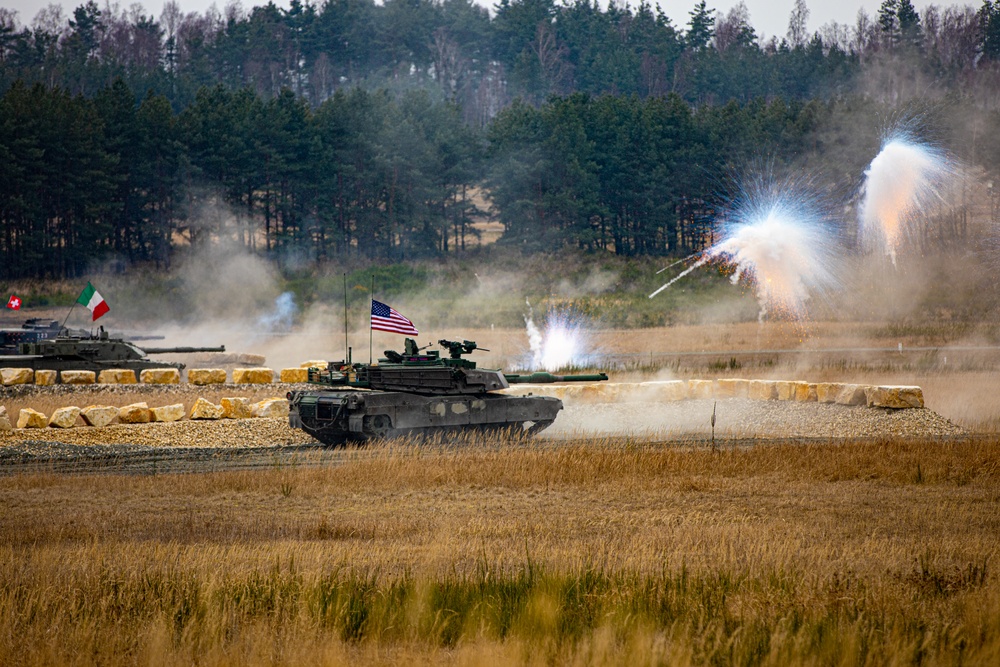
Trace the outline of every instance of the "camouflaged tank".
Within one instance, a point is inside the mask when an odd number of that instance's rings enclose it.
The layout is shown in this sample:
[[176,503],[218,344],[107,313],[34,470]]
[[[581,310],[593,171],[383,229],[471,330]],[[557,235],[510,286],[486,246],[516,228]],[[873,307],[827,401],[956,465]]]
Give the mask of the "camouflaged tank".
[[422,351],[413,339],[406,338],[404,352],[387,351],[377,364],[354,364],[343,361],[330,363],[326,369],[309,368],[309,382],[317,387],[289,392],[289,422],[292,427],[301,429],[325,444],[334,446],[353,441],[454,432],[479,431],[531,436],[552,424],[563,405],[560,399],[546,396],[511,396],[496,392],[518,383],[588,382],[608,380],[607,374],[561,376],[542,372],[527,374],[505,374],[498,370],[476,368],[476,363],[462,357],[478,349],[475,342],[440,340],[439,344],[449,353],[444,359],[438,351]]
[[63,329],[55,336],[17,344],[19,354],[0,357],[0,365],[9,367],[56,370],[84,370],[98,372],[108,369],[131,369],[138,373],[145,369],[158,368],[184,368],[184,364],[151,359],[148,354],[184,354],[202,352],[224,352],[226,347],[181,347],[159,348],[151,347],[141,348],[119,335],[110,334],[101,327],[96,334],[77,330]]

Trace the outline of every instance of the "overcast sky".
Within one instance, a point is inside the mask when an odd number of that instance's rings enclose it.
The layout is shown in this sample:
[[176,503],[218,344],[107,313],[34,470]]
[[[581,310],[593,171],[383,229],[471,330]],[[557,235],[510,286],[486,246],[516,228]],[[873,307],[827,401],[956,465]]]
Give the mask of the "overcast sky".
[[[831,22],[853,25],[858,10],[863,7],[870,15],[874,15],[880,5],[880,0],[806,0],[810,11],[809,28],[810,33]],[[752,24],[760,36],[784,36],[787,30],[788,18],[795,0],[744,0],[750,12]],[[683,28],[689,20],[689,13],[698,0],[659,0],[659,4],[677,27]],[[21,24],[28,24],[42,7],[52,4],[49,0],[0,0],[0,6],[17,10]],[[180,8],[186,13],[193,11],[202,12],[213,4],[222,9],[228,0],[179,0]],[[715,8],[720,15],[728,12],[739,0],[708,0],[708,8]],[[146,0],[141,3],[147,12],[159,18],[164,0]],[[72,9],[83,4],[87,0],[55,2],[62,5],[66,16],[71,15]],[[245,8],[266,4],[266,0],[241,0]],[[496,1],[475,0],[479,4],[492,7]],[[120,0],[118,4],[124,8],[134,4],[128,0]],[[277,5],[287,7],[287,0],[276,0]],[[936,3],[942,5],[967,3],[942,1]],[[914,2],[920,12],[926,3]],[[103,8],[107,0],[98,0],[98,5]],[[638,0],[629,3],[633,6],[638,5]],[[315,0],[317,5],[321,5],[323,0]],[[606,6],[606,0],[601,0],[602,6]]]

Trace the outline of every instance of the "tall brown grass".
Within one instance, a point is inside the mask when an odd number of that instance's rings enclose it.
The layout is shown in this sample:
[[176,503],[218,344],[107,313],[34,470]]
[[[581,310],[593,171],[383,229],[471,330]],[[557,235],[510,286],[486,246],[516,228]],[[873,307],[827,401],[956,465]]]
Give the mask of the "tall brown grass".
[[995,664],[1000,654],[1000,587],[994,570],[1000,535],[1000,450],[995,439],[942,442],[886,441],[755,447],[714,452],[693,446],[615,439],[544,447],[488,442],[415,444],[400,442],[369,450],[348,451],[334,466],[311,468],[276,463],[272,469],[195,475],[95,476],[26,475],[2,479],[0,491],[0,664],[343,664],[347,663],[562,664],[683,663],[706,664]]

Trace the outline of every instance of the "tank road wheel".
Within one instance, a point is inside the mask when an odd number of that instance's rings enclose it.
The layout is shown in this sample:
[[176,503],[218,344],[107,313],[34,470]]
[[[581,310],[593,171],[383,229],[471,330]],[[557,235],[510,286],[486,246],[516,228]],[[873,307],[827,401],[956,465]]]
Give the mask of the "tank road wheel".
[[365,417],[363,427],[365,433],[373,437],[380,439],[388,438],[392,432],[392,424],[389,415],[378,414]]

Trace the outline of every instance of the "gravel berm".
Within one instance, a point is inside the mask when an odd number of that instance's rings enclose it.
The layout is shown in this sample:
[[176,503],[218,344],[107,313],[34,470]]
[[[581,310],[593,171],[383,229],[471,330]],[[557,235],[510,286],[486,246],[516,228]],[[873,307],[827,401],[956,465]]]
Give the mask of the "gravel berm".
[[[25,471],[86,472],[97,470],[112,472],[205,471],[267,465],[291,457],[304,462],[340,461],[341,456],[319,447],[319,443],[300,430],[290,428],[285,420],[255,418],[246,420],[191,421],[129,425],[117,424],[102,428],[80,427],[69,429],[24,429],[0,434],[0,473],[9,474]],[[892,410],[813,403],[721,399],[655,403],[567,404],[552,427],[535,439],[536,446],[554,446],[569,438],[600,438],[608,436],[640,436],[655,442],[707,440],[713,432],[711,415],[715,414],[714,436],[735,445],[795,440],[881,438],[949,439],[967,436],[966,431],[929,409]],[[6,404],[16,421],[16,406],[41,402],[82,405],[97,403],[119,405],[145,399],[152,405],[183,401],[190,404],[199,395],[216,402],[223,396],[243,396],[256,400],[269,396],[282,396],[295,385],[274,384],[268,385],[216,385],[211,387],[138,385],[40,386],[0,387],[0,404]]]

